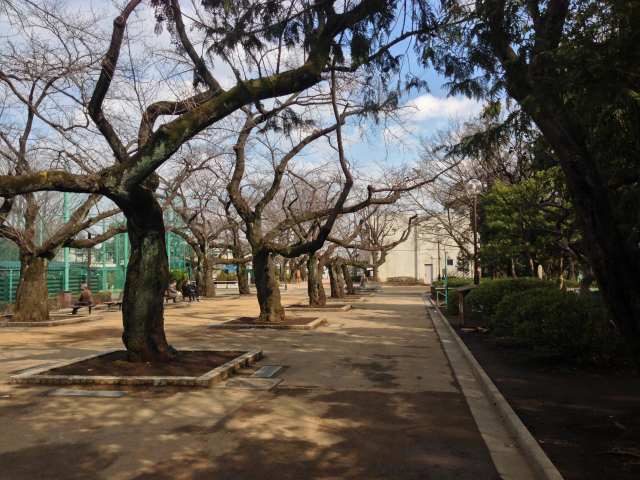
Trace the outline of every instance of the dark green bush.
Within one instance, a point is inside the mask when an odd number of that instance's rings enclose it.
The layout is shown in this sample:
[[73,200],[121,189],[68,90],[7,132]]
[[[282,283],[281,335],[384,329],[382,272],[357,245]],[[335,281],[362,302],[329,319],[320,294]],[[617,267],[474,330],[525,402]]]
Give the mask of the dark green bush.
[[556,288],[553,282],[544,281],[536,278],[504,278],[506,279],[489,280],[485,280],[476,288],[471,291],[465,298],[465,316],[472,321],[488,326],[499,304],[503,298],[510,294],[526,290],[543,288],[554,289]]
[[623,351],[622,339],[608,317],[602,302],[592,297],[585,297],[574,293],[545,288],[536,288],[507,295],[499,304],[492,320],[494,334],[512,336],[520,342],[533,348],[540,349],[576,363],[608,363]]
[[224,270],[219,270],[221,271],[216,272],[216,280],[219,281],[237,281],[237,273],[235,272],[228,272]]
[[407,285],[417,285],[418,283],[414,277],[404,276],[401,276],[397,277],[391,277],[387,278],[386,283],[392,284]]
[[[458,277],[448,277],[448,284],[449,288],[456,288],[474,283],[472,278]],[[431,285],[438,288],[444,287],[444,280],[437,280],[433,281]]]

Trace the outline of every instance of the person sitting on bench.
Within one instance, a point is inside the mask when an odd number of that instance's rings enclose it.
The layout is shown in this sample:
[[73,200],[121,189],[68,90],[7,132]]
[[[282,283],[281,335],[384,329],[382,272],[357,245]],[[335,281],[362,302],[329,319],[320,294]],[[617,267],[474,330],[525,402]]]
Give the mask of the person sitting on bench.
[[81,284],[81,291],[80,296],[78,300],[74,305],[72,312],[73,315],[77,314],[78,309],[84,306],[89,307],[93,305],[93,300],[91,291],[87,284]]
[[188,285],[189,293],[189,301],[199,301],[198,289],[196,281],[191,280]]
[[175,280],[172,280],[169,285],[165,293],[165,297],[167,302],[168,303],[170,299],[172,299],[174,304],[175,303],[176,303],[177,296],[178,294],[177,285]]

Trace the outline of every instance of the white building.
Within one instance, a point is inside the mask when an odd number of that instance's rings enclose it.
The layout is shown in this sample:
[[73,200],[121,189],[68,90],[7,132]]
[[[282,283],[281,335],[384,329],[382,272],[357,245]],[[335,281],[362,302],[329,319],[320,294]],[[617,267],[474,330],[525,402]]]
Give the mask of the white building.
[[[458,271],[458,256],[460,249],[452,238],[440,227],[434,222],[425,221],[419,224],[411,233],[405,242],[400,244],[388,252],[386,262],[379,267],[379,277],[382,282],[390,278],[397,277],[410,277],[427,284],[444,276],[445,268],[449,276],[467,276],[472,275],[472,265],[467,264],[467,272]],[[467,249],[472,252],[472,245]]]

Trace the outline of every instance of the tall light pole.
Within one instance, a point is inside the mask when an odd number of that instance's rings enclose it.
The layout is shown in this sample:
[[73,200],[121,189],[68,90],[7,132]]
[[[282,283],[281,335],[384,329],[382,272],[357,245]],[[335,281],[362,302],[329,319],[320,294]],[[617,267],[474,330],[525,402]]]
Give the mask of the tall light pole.
[[477,225],[477,198],[482,190],[482,184],[480,180],[476,179],[471,179],[465,186],[467,193],[473,197],[473,216],[472,220],[473,240],[473,268],[474,272],[473,276],[475,285],[478,285],[480,281],[480,275],[478,257]]

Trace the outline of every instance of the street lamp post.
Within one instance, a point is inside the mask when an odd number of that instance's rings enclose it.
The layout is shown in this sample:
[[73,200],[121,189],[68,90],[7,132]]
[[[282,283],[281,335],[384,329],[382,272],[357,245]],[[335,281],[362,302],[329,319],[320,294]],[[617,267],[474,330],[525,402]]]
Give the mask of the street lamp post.
[[473,240],[473,268],[474,272],[473,276],[475,285],[478,285],[480,281],[480,275],[478,257],[477,225],[477,198],[482,190],[482,184],[480,180],[476,179],[471,179],[465,186],[467,193],[473,197],[473,216],[472,220]]

